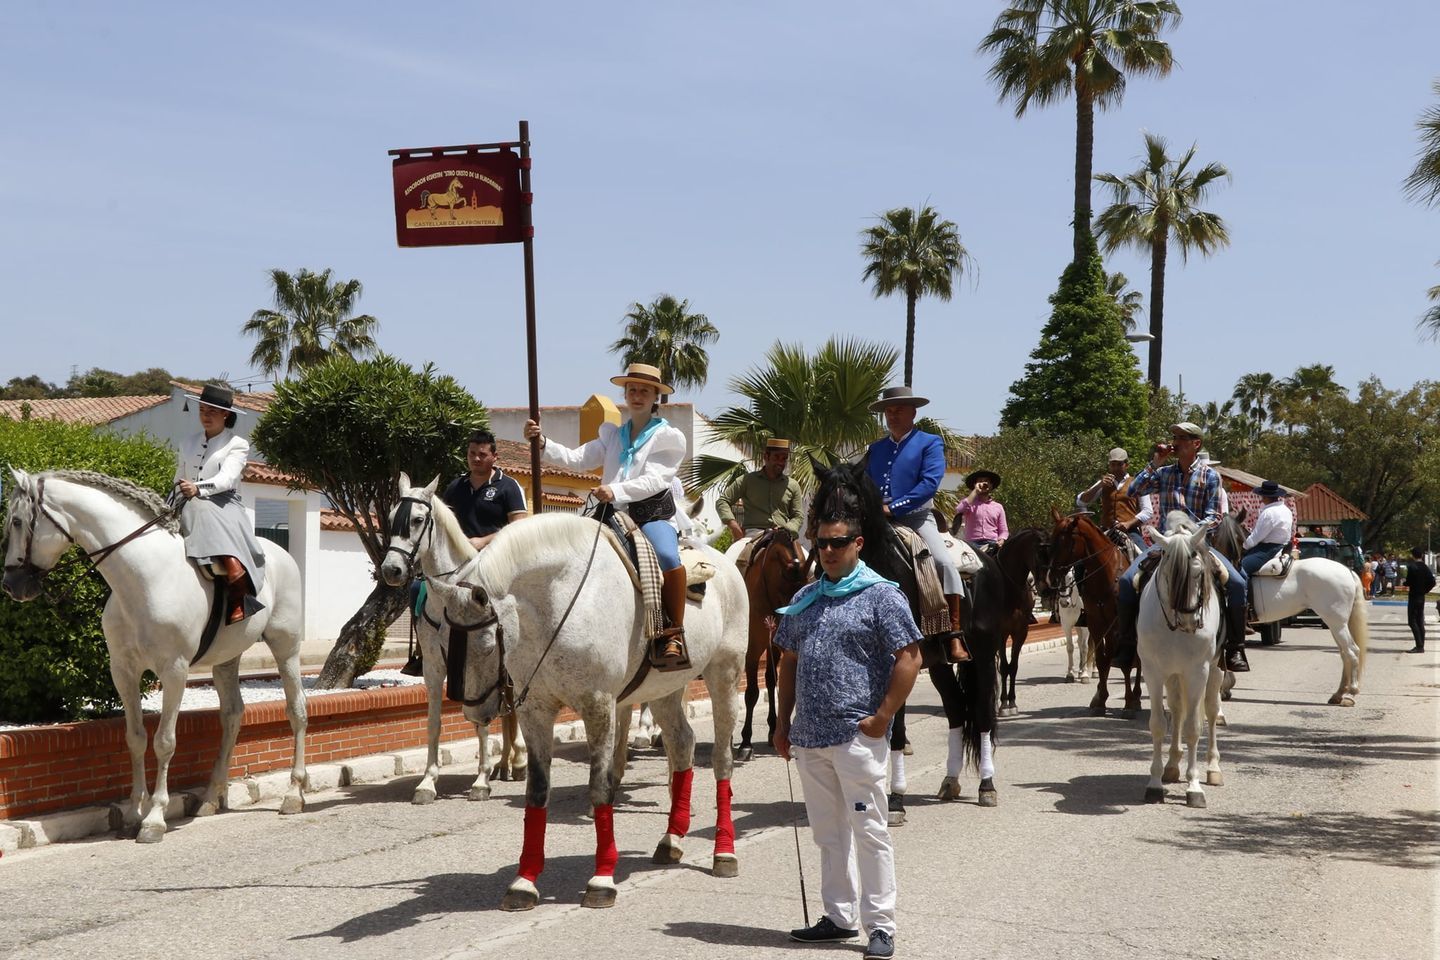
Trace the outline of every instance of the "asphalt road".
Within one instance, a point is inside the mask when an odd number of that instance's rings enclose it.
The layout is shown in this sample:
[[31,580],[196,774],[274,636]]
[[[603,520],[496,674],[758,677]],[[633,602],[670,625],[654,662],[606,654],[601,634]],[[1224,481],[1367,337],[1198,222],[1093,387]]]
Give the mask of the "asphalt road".
[[[1324,705],[1339,678],[1339,661],[1327,632],[1289,628],[1280,647],[1253,650],[1220,738],[1226,785],[1209,788],[1207,809],[1186,808],[1179,784],[1159,807],[1141,802],[1150,760],[1146,718],[1088,717],[1090,686],[1063,683],[1064,650],[1035,653],[1022,663],[1018,717],[1002,721],[996,757],[1000,807],[978,808],[972,774],[958,803],[931,800],[943,771],[944,727],[933,691],[922,678],[911,723],[910,821],[895,831],[900,889],[898,956],[1013,958],[1428,958],[1437,956],[1440,861],[1440,652],[1408,657],[1403,607],[1375,607],[1370,660],[1358,704],[1353,710]],[[737,769],[734,784],[741,877],[723,881],[709,876],[713,781],[703,767],[695,779],[696,825],[680,866],[652,867],[648,858],[666,823],[664,765],[658,752],[641,753],[627,775],[630,791],[617,813],[619,903],[610,911],[582,910],[578,900],[592,866],[593,830],[587,817],[582,749],[571,745],[558,750],[541,906],[522,915],[496,909],[518,859],[522,801],[518,784],[499,784],[491,802],[467,802],[460,773],[441,777],[442,800],[424,808],[408,804],[413,777],[315,795],[304,815],[281,819],[272,805],[178,824],[158,847],[105,838],[7,854],[0,863],[0,957],[55,959],[142,954],[148,956],[411,958],[682,958],[859,955],[860,945],[803,948],[788,942],[784,932],[802,921],[784,765],[769,751]],[[802,825],[801,845],[813,919],[818,913],[818,856]]]

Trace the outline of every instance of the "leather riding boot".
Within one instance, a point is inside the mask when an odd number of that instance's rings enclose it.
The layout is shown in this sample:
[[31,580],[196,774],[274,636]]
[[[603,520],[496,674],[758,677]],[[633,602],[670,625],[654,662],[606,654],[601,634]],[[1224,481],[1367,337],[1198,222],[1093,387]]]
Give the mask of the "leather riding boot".
[[244,602],[245,596],[250,592],[248,573],[237,557],[227,556],[221,560],[225,571],[224,577],[227,607],[226,624],[235,624],[246,617]]
[[662,600],[670,626],[655,639],[651,659],[652,667],[661,672],[676,671],[686,669],[690,666],[684,635],[684,618],[686,606],[686,569],[682,566],[663,573],[662,590]]
[[1245,611],[1244,606],[1233,604],[1226,607],[1226,636],[1224,656],[1225,668],[1232,672],[1246,672],[1250,670],[1244,647],[1245,629]]
[[964,638],[964,625],[968,609],[967,597],[960,595],[945,595],[953,628],[946,645],[946,658],[949,663],[961,663],[972,659]]

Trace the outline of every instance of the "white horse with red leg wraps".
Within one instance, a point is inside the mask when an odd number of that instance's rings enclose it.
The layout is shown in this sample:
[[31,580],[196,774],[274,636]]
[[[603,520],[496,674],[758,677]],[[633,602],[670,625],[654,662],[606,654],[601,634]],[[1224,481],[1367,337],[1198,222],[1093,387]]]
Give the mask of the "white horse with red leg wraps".
[[[168,769],[176,747],[176,723],[189,666],[210,665],[220,702],[221,737],[216,762],[196,815],[218,812],[243,711],[238,675],[240,654],[262,638],[270,648],[285,688],[286,712],[295,738],[290,783],[279,812],[290,815],[303,811],[306,704],[300,678],[299,649],[302,637],[301,581],[297,565],[284,549],[264,539],[265,575],[258,599],[266,608],[239,623],[220,627],[209,650],[196,658],[215,587],[188,558],[174,520],[160,520],[165,506],[156,494],[125,480],[87,471],[52,471],[35,475],[11,469],[15,484],[9,495],[3,589],[18,601],[29,601],[40,594],[42,578],[72,545],[99,557],[96,568],[112,590],[101,617],[113,680],[124,706],[127,745],[132,762],[133,788],[122,808],[122,833],[143,842],[159,842],[166,832],[165,809],[169,802]],[[141,677],[148,668],[163,684],[162,710],[153,740],[157,764],[154,790],[147,793],[145,775],[147,733],[141,708]]]
[[479,557],[467,578],[474,586],[465,622],[479,624],[470,635],[463,682],[467,718],[483,724],[504,711],[508,679],[513,681],[518,719],[529,749],[523,846],[517,875],[502,901],[502,910],[528,910],[538,903],[537,881],[543,867],[554,724],[561,706],[569,706],[584,719],[590,762],[589,790],[597,838],[594,876],[588,882],[583,905],[608,908],[616,901],[613,801],[625,764],[627,731],[632,703],[648,701],[662,733],[670,774],[671,805],[667,829],[654,854],[655,863],[676,863],[681,859],[680,841],[688,830],[695,739],[684,710],[685,687],[702,672],[712,703],[717,808],[712,873],[725,878],[738,875],[731,810],[732,738],[739,706],[738,680],[747,649],[748,598],[743,580],[735,567],[710,547],[699,548],[717,568],[701,603],[691,601],[684,620],[691,669],[672,672],[649,672],[639,686],[620,699],[647,658],[643,604],[621,559],[602,538],[596,521],[565,514],[546,514],[504,528]]

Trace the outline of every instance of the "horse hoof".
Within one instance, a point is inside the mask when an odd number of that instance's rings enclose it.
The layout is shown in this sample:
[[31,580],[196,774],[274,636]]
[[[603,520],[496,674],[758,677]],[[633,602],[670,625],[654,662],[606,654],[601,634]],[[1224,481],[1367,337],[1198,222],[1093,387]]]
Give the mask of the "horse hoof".
[[1218,727],[1228,727],[1228,721],[1225,715],[1221,714],[1217,714],[1215,722]]
[[1206,798],[1203,792],[1199,790],[1194,790],[1186,792],[1186,801],[1188,807],[1205,809],[1207,805]]
[[1071,683],[1078,682],[1079,678],[1073,673],[1067,673],[1066,678],[1066,682]]
[[1213,786],[1224,786],[1224,773],[1218,770],[1213,771],[1207,771],[1206,778],[1206,785]]
[[1347,694],[1340,700],[1340,705],[1344,707],[1355,707],[1355,701],[1353,697]]
[[150,843],[158,843],[162,841],[166,832],[166,827],[162,824],[143,824],[139,829],[135,838],[137,843],[147,844]]
[[304,809],[304,804],[303,797],[296,795],[287,795],[283,800],[279,811],[281,815],[293,815],[302,813]]
[[736,878],[739,874],[737,857],[732,854],[716,854],[713,859],[712,866],[712,875],[718,878]]
[[510,780],[517,783],[525,781],[527,776],[528,768],[524,763],[510,768]]
[[220,811],[220,806],[217,800],[207,800],[199,805],[194,814],[195,817],[204,817],[214,815]]
[[474,785],[470,787],[467,793],[467,799],[471,801],[482,801],[491,799],[492,788],[487,784],[482,785]]
[[1327,702],[1330,705],[1341,705],[1342,701],[1342,697],[1340,693],[1336,693],[1329,698]]
[[897,794],[889,794],[887,802],[887,824],[892,827],[897,827],[904,824],[906,816],[902,795]]
[[502,899],[501,906],[502,911],[515,912],[531,910],[538,904],[538,892],[531,882],[517,877]]
[[117,837],[121,839],[134,840],[137,838],[140,830],[140,823],[138,821],[128,824],[122,824],[116,829]]
[[1101,717],[1105,716],[1105,708],[1103,704],[1096,705],[1092,703],[1089,708],[1089,714],[1093,717]]
[[611,878],[594,878],[588,883],[582,902],[582,906],[587,908],[598,909],[612,908],[616,900],[617,891]]
[[1164,768],[1162,779],[1162,783],[1176,783],[1180,781],[1180,774],[1178,766],[1168,766]]
[[1145,791],[1144,798],[1145,803],[1150,804],[1154,804],[1163,803],[1165,792],[1163,788],[1159,787],[1147,787]]
[[1229,690],[1222,690],[1220,697],[1222,701],[1226,701],[1227,702],[1231,700],[1234,694]]
[[902,751],[903,755],[908,757],[913,755],[913,747],[911,743],[907,741],[904,746]]
[[652,862],[656,864],[667,865],[680,863],[683,856],[683,851],[675,837],[667,833],[658,844],[652,857]]
[[740,747],[736,754],[736,760],[741,762],[753,760],[753,748],[749,746]]
[[982,807],[998,807],[998,793],[995,788],[993,781],[989,778],[985,778],[980,784],[978,796],[978,804]]
[[651,736],[643,734],[638,734],[631,739],[630,744],[631,749],[638,750],[650,749],[651,743]]
[[939,800],[944,801],[951,801],[958,800],[961,795],[961,790],[958,778],[951,776],[947,776],[943,778],[937,794]]

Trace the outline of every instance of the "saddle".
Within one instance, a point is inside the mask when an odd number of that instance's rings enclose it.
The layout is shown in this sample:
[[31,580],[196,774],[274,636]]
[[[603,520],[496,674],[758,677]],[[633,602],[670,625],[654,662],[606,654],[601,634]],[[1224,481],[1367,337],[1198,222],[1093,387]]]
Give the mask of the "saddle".
[[942,534],[943,539],[952,550],[957,569],[962,577],[968,580],[981,570],[983,565],[978,552],[974,546],[967,541],[957,538],[950,534]]
[[1292,563],[1294,559],[1294,553],[1290,550],[1283,550],[1251,574],[1250,577],[1271,577],[1280,578],[1288,575]]
[[908,527],[892,524],[892,529],[896,532],[901,551],[900,560],[911,572],[916,585],[916,596],[912,603],[912,611],[923,637],[930,637],[951,632],[952,628],[948,604],[945,598],[942,585],[927,545],[920,535]]

